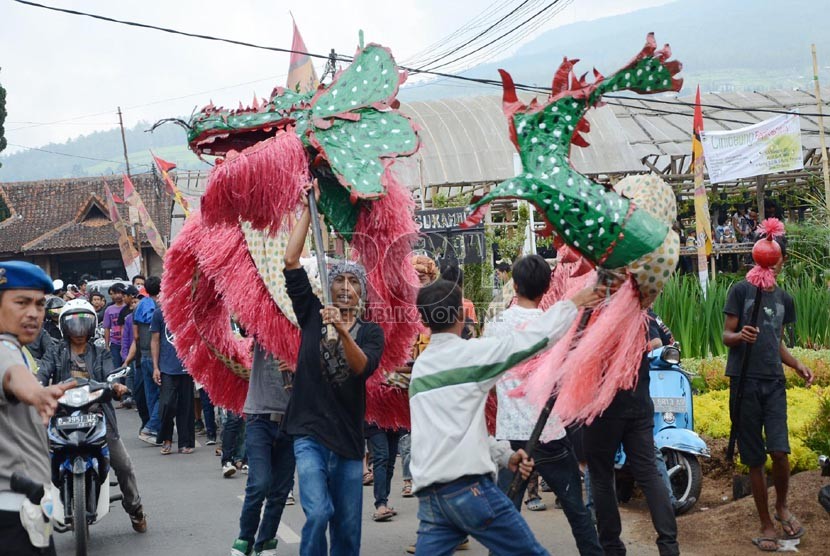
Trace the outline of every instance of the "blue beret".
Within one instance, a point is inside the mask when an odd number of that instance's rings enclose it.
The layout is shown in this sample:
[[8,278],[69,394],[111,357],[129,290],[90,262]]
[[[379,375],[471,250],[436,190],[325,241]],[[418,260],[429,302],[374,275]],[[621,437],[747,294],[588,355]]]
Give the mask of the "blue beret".
[[8,261],[6,262],[0,262],[0,290],[25,289],[40,290],[47,294],[54,292],[52,279],[38,266],[27,262],[19,261]]

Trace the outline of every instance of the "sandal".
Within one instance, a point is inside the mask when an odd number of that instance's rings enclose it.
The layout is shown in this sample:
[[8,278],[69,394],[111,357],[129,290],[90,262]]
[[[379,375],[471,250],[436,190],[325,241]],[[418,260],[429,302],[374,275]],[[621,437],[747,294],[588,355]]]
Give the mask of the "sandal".
[[788,519],[782,519],[776,512],[774,515],[774,519],[780,523],[781,523],[784,534],[784,538],[788,540],[797,539],[801,538],[806,532],[804,528],[792,512],[789,512],[790,516]]
[[534,499],[527,500],[525,504],[530,511],[545,511],[547,508],[545,503],[539,498],[532,498]]
[[365,472],[363,475],[363,484],[364,486],[368,486],[373,484],[374,475],[372,470]]
[[405,498],[409,498],[414,496],[412,490],[412,482],[410,481],[404,481],[403,487],[402,490],[402,496]]
[[181,454],[191,454],[194,452],[194,448],[190,447],[183,447],[185,448],[181,448],[177,451]]
[[172,452],[172,444],[164,444],[161,449],[160,451],[161,455],[170,455]]
[[752,539],[752,543],[760,550],[766,552],[777,552],[780,546],[777,538],[771,537],[760,537]]
[[373,521],[378,522],[385,522],[390,520],[395,514],[388,508],[379,509],[373,513],[372,517]]

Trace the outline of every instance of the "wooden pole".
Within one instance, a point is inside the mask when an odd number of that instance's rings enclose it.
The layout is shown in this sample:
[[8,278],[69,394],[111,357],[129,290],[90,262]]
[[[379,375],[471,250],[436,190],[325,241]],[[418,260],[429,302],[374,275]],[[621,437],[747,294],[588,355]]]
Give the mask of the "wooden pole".
[[420,202],[421,210],[426,210],[426,205],[425,203],[426,199],[426,188],[424,180],[423,171],[423,155],[421,154],[418,159],[419,178],[420,198]]
[[123,122],[121,109],[119,105],[118,110],[119,123],[121,132],[122,143],[124,155],[126,166],[126,171],[127,175],[131,178],[130,165],[129,167],[128,153]]
[[817,106],[818,110],[818,123],[821,149],[822,153],[821,157],[825,190],[825,199],[828,223],[830,224],[830,164],[828,161],[828,153],[825,138],[823,119],[822,103],[818,71],[817,53],[815,44],[812,44],[812,57]]
[[762,175],[756,177],[756,200],[758,207],[758,225],[766,218],[764,206],[764,188],[766,181],[766,176]]

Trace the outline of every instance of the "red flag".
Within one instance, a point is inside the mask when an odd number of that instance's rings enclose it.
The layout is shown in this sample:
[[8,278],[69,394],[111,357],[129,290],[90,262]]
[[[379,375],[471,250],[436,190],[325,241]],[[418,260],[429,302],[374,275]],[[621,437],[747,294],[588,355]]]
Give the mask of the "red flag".
[[164,160],[158,157],[151,151],[151,154],[160,172],[161,172],[167,193],[182,207],[185,217],[189,217],[190,211],[189,204],[169,175],[169,171],[176,168],[176,164]]
[[293,91],[301,92],[308,92],[316,89],[320,83],[310,57],[308,56],[306,47],[295,22],[292,15],[293,31],[292,51],[290,60],[289,71],[287,82],[287,88]]
[[124,191],[124,196],[127,204],[138,213],[138,217],[143,227],[148,240],[153,248],[159,256],[163,258],[165,256],[167,248],[144,203],[139,194],[135,189],[131,179],[125,174],[123,175]]
[[704,183],[704,153],[701,138],[703,130],[703,118],[700,103],[700,91],[698,86],[696,96],[693,124],[692,157],[692,163],[691,167],[694,177],[694,199],[696,230],[696,242],[698,254],[698,272],[703,292],[705,297],[708,287],[707,256],[712,253],[712,236],[707,194]]
[[153,157],[161,172],[168,172],[176,168],[176,164],[164,160],[158,157],[151,152],[151,154]]
[[108,210],[110,219],[119,237],[118,241],[123,263],[129,279],[140,273],[141,266],[140,259],[140,255],[128,234],[124,223],[121,218],[111,191],[108,184],[105,181],[104,186],[107,199]]

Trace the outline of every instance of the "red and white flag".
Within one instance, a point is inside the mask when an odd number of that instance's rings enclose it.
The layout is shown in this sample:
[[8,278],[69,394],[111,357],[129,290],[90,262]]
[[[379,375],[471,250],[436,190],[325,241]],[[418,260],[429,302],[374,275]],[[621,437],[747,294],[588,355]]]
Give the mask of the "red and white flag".
[[289,73],[287,81],[287,88],[293,91],[303,93],[315,90],[320,83],[311,59],[306,53],[307,49],[292,15],[293,31],[292,51],[289,68]]

